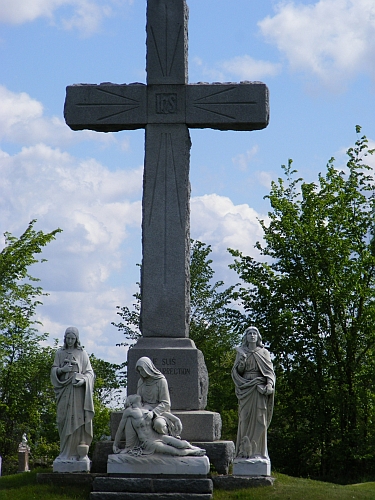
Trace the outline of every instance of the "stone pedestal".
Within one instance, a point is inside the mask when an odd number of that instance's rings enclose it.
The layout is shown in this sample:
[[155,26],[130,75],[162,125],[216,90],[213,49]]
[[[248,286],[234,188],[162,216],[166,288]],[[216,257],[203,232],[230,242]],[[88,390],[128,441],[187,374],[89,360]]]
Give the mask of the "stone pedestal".
[[135,371],[135,366],[138,359],[144,356],[148,357],[167,379],[170,394],[172,413],[176,410],[204,410],[207,404],[208,376],[207,370],[202,352],[198,350],[191,339],[186,338],[140,337],[137,342],[128,352],[128,378],[127,395],[136,394],[139,376]]
[[236,458],[233,463],[233,476],[271,476],[271,463],[269,459],[261,458],[251,458],[247,459],[243,458]]
[[[29,472],[29,449],[25,449],[21,451],[19,449],[18,453],[18,473]],[[0,462],[0,476],[1,474],[1,460]]]
[[153,478],[123,478],[97,477],[93,483],[93,490],[90,495],[90,500],[112,500],[116,498],[123,500],[155,499],[156,500],[210,500],[212,497],[213,488],[211,480],[206,478],[171,479]]
[[175,475],[180,476],[207,476],[210,470],[210,464],[207,456],[198,457],[194,456],[188,456],[180,457],[157,454],[142,456],[138,457],[119,453],[121,454],[111,454],[108,456],[107,469],[107,474],[117,474],[133,476],[143,475],[147,477],[157,475],[171,476]]
[[[219,474],[228,474],[229,467],[233,460],[235,449],[234,443],[231,441],[224,441],[202,442],[191,441],[192,445],[197,446],[206,450],[206,454],[210,462]],[[113,441],[101,441],[96,443],[93,451],[91,473],[107,473],[107,463],[109,455],[113,454]],[[124,447],[125,443],[120,441],[120,447]]]
[[55,459],[53,463],[53,472],[66,473],[75,473],[90,472],[91,462],[87,456],[81,460],[63,460]]

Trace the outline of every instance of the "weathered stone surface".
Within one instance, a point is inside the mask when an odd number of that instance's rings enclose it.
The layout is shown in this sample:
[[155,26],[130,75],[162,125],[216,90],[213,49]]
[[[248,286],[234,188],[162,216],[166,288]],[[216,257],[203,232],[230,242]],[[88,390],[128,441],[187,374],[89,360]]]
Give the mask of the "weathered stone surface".
[[[113,445],[114,441],[100,441],[95,444],[92,456],[92,460],[91,473],[107,473],[107,467],[108,455],[113,454]],[[123,448],[126,446],[124,441],[120,443],[120,447]],[[120,414],[119,414],[121,419],[121,412]]]
[[235,453],[235,444],[231,441],[226,441],[222,441],[208,442],[192,442],[193,445],[205,449],[210,462],[214,467],[216,471],[220,474],[228,474],[229,470],[229,467],[233,461]]
[[266,127],[269,121],[269,109],[268,105],[269,99],[267,86],[263,83],[259,82],[240,82],[242,83],[207,85],[198,84],[186,86],[186,122],[189,128],[210,128],[222,130],[253,130],[262,129]]
[[141,306],[141,329],[143,337],[188,337],[190,304],[189,281],[190,241],[189,237],[190,217],[190,185],[189,181],[190,139],[187,125],[171,125],[152,124],[146,126],[146,144],[143,192],[143,203],[142,236],[143,254],[141,276],[142,301]]
[[[120,85],[109,83],[97,85],[78,84],[66,87],[66,98],[64,110],[64,116],[71,129],[76,130],[80,130],[88,128],[103,132],[112,132],[119,131],[124,129],[124,122],[128,124],[129,129],[145,128],[147,121],[147,86],[143,84]],[[86,124],[92,124],[89,128]]]
[[126,454],[112,454],[108,456],[107,469],[107,474],[150,475],[176,475],[185,476],[189,475],[196,476],[205,476],[209,473],[210,467],[208,456],[186,456],[184,457],[163,455],[159,454],[147,455],[137,457]]
[[188,8],[185,0],[158,0],[157,2],[153,1],[147,1],[147,52],[146,59],[147,81],[149,85],[158,84],[186,84],[188,76],[187,71],[188,66],[187,62],[188,40]]
[[132,349],[128,350],[128,394],[135,394],[137,391],[137,384],[139,377],[135,370],[136,363],[139,358],[145,356],[150,358],[154,364],[167,379],[171,400],[172,414],[174,410],[204,410],[207,403],[208,379],[208,374],[203,355],[195,346],[194,342],[190,339],[153,338],[146,338],[142,337],[137,342]]
[[173,413],[181,420],[183,428],[181,438],[190,441],[202,441],[207,442],[220,440],[222,425],[221,417],[219,413],[202,410],[188,411],[175,410]]
[[241,458],[236,458],[233,463],[233,475],[238,476],[270,476],[271,472],[271,463],[269,459],[257,458],[247,458],[249,459]]
[[69,486],[72,485],[91,485],[97,476],[103,477],[108,474],[78,473],[71,474],[61,473],[55,473],[38,473],[36,478],[37,484],[52,484]]
[[90,496],[90,500],[212,500],[212,494],[184,493],[128,493],[124,492],[120,493],[110,492],[91,492]]
[[93,486],[93,491],[122,492],[145,492],[168,493],[212,493],[213,489],[213,484],[211,479],[201,479],[197,478],[181,479],[183,478],[176,479],[142,478],[128,478],[106,477],[100,477],[95,479]]
[[231,475],[225,475],[221,476],[213,476],[212,479],[215,489],[230,490],[250,488],[259,487],[271,486],[274,484],[275,478],[268,476],[261,476],[243,477]]

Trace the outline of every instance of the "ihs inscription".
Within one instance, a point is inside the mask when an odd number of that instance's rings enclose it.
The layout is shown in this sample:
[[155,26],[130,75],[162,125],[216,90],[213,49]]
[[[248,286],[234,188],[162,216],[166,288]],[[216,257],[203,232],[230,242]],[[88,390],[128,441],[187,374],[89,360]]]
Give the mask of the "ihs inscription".
[[177,93],[159,93],[155,95],[156,101],[156,114],[177,114]]

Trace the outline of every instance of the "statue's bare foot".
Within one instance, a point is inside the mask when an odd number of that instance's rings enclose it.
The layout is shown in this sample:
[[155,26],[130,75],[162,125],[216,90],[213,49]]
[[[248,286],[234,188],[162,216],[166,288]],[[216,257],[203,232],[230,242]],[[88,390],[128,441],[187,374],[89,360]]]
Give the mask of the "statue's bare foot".
[[198,447],[192,446],[190,450],[190,454],[194,456],[204,456],[206,454],[206,450]]

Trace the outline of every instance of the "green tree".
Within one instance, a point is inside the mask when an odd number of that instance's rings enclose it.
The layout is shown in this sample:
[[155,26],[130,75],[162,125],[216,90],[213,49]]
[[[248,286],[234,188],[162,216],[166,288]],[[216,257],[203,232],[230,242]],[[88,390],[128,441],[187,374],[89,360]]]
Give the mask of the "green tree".
[[375,445],[375,246],[374,231],[375,185],[368,166],[363,162],[369,152],[366,137],[360,137],[347,152],[348,158],[346,169],[335,169],[333,157],[328,163],[326,175],[319,175],[318,183],[308,183],[295,176],[291,161],[283,167],[286,178],[273,183],[268,197],[271,205],[268,221],[260,221],[264,232],[264,244],[257,243],[257,248],[265,260],[260,262],[237,251],[230,251],[235,258],[234,268],[246,284],[237,292],[250,319],[260,327],[274,354],[277,377],[274,418],[270,430],[269,445],[275,466],[293,475],[304,475],[341,480],[359,479],[360,475],[375,477],[375,461],[373,452]]
[[[42,346],[41,342],[47,339],[48,333],[39,333],[36,328],[35,312],[38,305],[42,305],[41,298],[46,295],[41,286],[37,285],[38,279],[31,276],[29,272],[30,265],[45,261],[35,257],[42,252],[43,247],[53,240],[60,229],[47,233],[34,231],[34,219],[20,238],[16,238],[9,233],[5,233],[5,247],[0,253],[0,451],[4,460],[3,472],[15,472],[17,468],[17,448],[23,433],[27,434],[31,450],[33,464],[51,465],[52,461],[59,453],[59,437],[56,424],[56,407],[54,391],[50,379],[50,372],[59,342],[56,338],[54,347]],[[119,406],[123,388],[126,384],[123,371],[124,365],[115,365],[100,359],[91,354],[90,358],[96,377],[94,388],[94,402],[95,408],[93,445],[105,435],[110,434],[109,421],[111,409]]]
[[90,360],[95,376],[94,392],[93,396],[94,402],[95,414],[93,422],[94,435],[91,449],[91,453],[96,442],[107,438],[110,434],[110,416],[111,412],[123,408],[122,400],[123,398],[123,390],[126,385],[126,373],[124,372],[125,362],[119,365],[108,362],[96,357],[94,354],[90,354]]
[[[42,252],[43,247],[53,240],[60,229],[47,233],[33,230],[36,220],[32,220],[20,238],[5,232],[5,246],[0,253],[0,449],[5,460],[15,453],[23,432],[27,432],[34,439],[42,438],[35,429],[40,429],[47,418],[45,402],[45,396],[47,389],[44,374],[46,362],[50,364],[51,352],[50,348],[41,348],[39,343],[47,338],[47,334],[39,334],[36,328],[35,311],[37,306],[41,304],[41,297],[45,294],[40,286],[36,284],[39,280],[29,275],[29,267],[39,261],[36,256]],[[41,263],[46,259],[40,259]]]
[[225,289],[223,281],[214,281],[215,272],[212,267],[211,252],[211,246],[198,241],[192,241],[190,270],[191,278],[191,298],[190,337],[199,349],[203,352],[209,376],[209,382],[207,410],[220,412],[223,422],[223,430],[222,437],[226,439],[235,439],[237,428],[237,401],[231,376],[231,371],[235,358],[234,347],[239,344],[240,337],[245,327],[246,318],[233,302],[234,285]]
[[[191,240],[190,280],[191,303],[190,326],[190,337],[204,354],[209,376],[208,404],[206,409],[220,412],[223,420],[223,437],[229,437],[234,438],[237,425],[237,402],[230,373],[234,360],[234,346],[238,344],[239,338],[245,319],[241,312],[234,306],[232,297],[234,286],[225,288],[222,281],[214,282],[214,271],[211,265],[212,261],[209,257],[212,250],[210,246],[198,241]],[[139,318],[141,299],[140,293],[136,293],[133,307],[119,307],[118,315],[122,318],[119,323],[114,324],[125,336],[126,341],[118,345],[125,346],[131,345],[141,334],[139,327]]]

